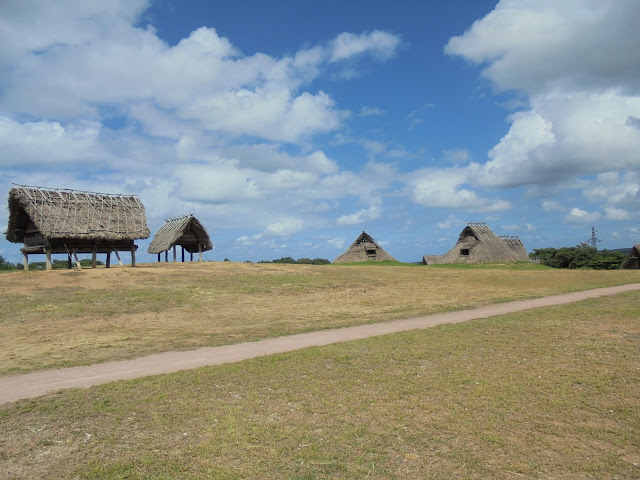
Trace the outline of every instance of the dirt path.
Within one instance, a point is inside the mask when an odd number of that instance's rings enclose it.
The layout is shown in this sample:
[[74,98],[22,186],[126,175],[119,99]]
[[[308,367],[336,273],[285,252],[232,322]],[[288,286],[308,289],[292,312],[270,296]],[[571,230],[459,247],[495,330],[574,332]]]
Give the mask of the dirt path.
[[230,363],[266,355],[291,351],[313,346],[320,346],[410,330],[426,328],[443,324],[451,324],[542,307],[566,304],[624,292],[640,290],[640,284],[629,284],[534,299],[495,304],[469,310],[443,313],[388,322],[325,330],[232,345],[200,348],[196,350],[155,354],[131,360],[118,361],[86,366],[37,372],[21,375],[0,377],[0,404],[27,398],[32,398],[67,388],[88,387],[114,381],[167,373],[200,367]]

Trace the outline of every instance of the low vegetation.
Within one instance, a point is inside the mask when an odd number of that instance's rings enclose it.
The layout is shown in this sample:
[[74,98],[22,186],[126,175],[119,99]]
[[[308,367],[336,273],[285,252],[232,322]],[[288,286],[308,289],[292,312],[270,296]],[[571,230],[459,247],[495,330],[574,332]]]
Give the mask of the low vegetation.
[[627,256],[618,250],[600,250],[584,245],[579,245],[574,247],[536,249],[529,255],[533,258],[540,258],[540,263],[547,266],[555,268],[578,269],[585,268],[603,270],[611,270],[618,269]]
[[295,260],[291,257],[284,257],[270,261],[264,260],[260,261],[259,263],[271,263],[294,264],[317,265],[324,265],[332,263],[327,259],[318,258],[312,259],[306,258],[302,258]]
[[[432,479],[639,478],[640,472],[640,341],[639,292],[613,297],[393,335],[262,358],[224,366],[113,383],[89,389],[65,391],[39,399],[21,401],[0,407],[0,456],[4,478],[20,479],[43,478],[119,479],[253,478],[314,479],[359,478],[384,479],[428,478]],[[431,275],[439,271],[408,269]]]

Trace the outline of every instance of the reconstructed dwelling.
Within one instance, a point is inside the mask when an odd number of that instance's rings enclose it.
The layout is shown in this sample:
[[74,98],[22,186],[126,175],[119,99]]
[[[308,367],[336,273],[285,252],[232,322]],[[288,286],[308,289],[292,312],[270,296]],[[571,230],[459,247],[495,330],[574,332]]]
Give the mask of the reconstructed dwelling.
[[620,267],[622,269],[640,269],[640,243],[633,246],[627,257],[623,262]]
[[364,230],[347,249],[347,250],[333,261],[333,263],[347,263],[373,261],[395,261],[395,259],[389,254],[369,235]]
[[158,261],[161,261],[160,254],[165,251],[165,261],[168,261],[168,250],[173,248],[173,261],[176,262],[176,245],[182,246],[182,260],[184,263],[184,250],[190,252],[191,256],[191,260],[193,260],[193,253],[199,253],[198,261],[202,261],[202,252],[213,249],[213,245],[207,232],[203,225],[191,214],[187,214],[166,220],[165,224],[158,230],[148,248],[149,253],[158,255]]
[[33,254],[45,254],[47,269],[51,269],[51,254],[67,254],[70,267],[72,254],[79,268],[78,253],[91,253],[94,268],[97,262],[96,257],[98,253],[106,253],[106,266],[110,267],[110,254],[114,251],[120,262],[119,250],[131,252],[131,266],[135,266],[136,239],[146,239],[151,234],[146,223],[145,209],[138,197],[85,192],[66,189],[46,189],[38,187],[18,186],[10,190],[8,199],[9,213],[8,227],[6,233],[7,240],[14,243],[23,243],[22,251],[25,269],[28,269],[28,255]]
[[444,255],[423,257],[423,264],[476,263],[529,261],[529,257],[525,248],[520,239],[514,236],[496,236],[490,228],[484,223],[470,223],[463,229],[455,246]]

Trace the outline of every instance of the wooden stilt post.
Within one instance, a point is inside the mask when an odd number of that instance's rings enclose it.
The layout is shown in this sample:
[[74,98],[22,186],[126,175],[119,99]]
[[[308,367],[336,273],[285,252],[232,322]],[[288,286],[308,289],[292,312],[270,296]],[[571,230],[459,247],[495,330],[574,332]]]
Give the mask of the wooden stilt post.
[[28,254],[25,252],[23,252],[23,262],[24,270],[27,271],[28,269]]
[[97,248],[95,245],[92,249],[92,268],[96,268],[97,266]]
[[158,255],[158,262],[161,262],[161,253],[156,254]]
[[173,245],[173,262],[177,262],[176,249],[176,245]]
[[199,256],[198,262],[202,262],[202,246],[199,242],[198,246],[198,250]]
[[181,256],[182,258],[181,259],[183,264],[185,261],[185,256],[184,252],[185,254],[184,246],[181,246]]
[[68,259],[67,263],[68,269],[72,269],[72,257],[70,253],[68,253]]
[[77,267],[80,271],[82,268],[82,267],[78,258],[77,253],[77,249],[73,247],[72,251],[75,261]]
[[46,266],[46,270],[48,271],[52,270],[51,253],[51,248],[52,247],[48,246],[46,248],[45,246]]
[[190,261],[193,262],[193,252],[190,252]]
[[109,250],[106,255],[106,268],[110,268],[111,252],[110,250]]
[[123,264],[120,257],[118,250],[114,250],[114,252],[116,255],[118,262],[120,266],[123,266]]
[[132,246],[131,249],[131,266],[134,267],[136,266],[135,261],[136,261],[135,256],[136,250],[135,246]]
[[168,250],[165,250],[165,263],[168,262]]

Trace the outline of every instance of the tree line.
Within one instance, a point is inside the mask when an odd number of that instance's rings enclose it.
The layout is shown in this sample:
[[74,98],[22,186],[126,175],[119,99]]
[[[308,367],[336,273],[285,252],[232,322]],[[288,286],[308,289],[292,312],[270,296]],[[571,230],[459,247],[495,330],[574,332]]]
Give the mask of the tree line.
[[619,250],[598,250],[592,247],[585,245],[579,245],[572,247],[534,249],[530,256],[532,258],[540,258],[540,264],[555,268],[576,269],[582,268],[608,270],[618,269],[627,256]]

